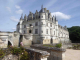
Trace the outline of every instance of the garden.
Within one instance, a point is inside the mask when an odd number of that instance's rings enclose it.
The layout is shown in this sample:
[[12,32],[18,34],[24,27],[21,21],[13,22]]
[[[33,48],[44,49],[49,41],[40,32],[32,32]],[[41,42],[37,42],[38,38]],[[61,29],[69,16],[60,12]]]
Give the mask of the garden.
[[15,55],[19,57],[19,60],[31,60],[29,59],[29,55],[28,52],[22,47],[18,47],[20,48],[10,46],[9,48],[4,49],[0,49],[0,60],[1,60],[5,57],[3,56],[6,56],[10,54]]

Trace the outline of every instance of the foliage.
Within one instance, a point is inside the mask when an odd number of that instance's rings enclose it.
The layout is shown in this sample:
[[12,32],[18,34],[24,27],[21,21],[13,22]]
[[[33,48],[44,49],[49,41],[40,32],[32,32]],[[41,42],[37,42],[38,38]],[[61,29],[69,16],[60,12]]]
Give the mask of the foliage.
[[80,45],[74,44],[72,48],[75,49],[79,49],[80,51]]
[[16,47],[12,47],[10,50],[12,54],[17,55],[21,54],[24,50],[24,48],[22,47],[18,48]]
[[4,57],[5,56],[5,52],[1,49],[0,50],[0,58]]
[[17,55],[21,53],[21,49],[16,47],[14,47],[10,49],[11,53],[15,55]]
[[55,47],[60,48],[62,47],[62,44],[60,43],[58,44],[56,44]]
[[[8,49],[4,50],[0,49],[0,58],[4,57],[4,56],[12,53],[14,55],[20,56],[20,60],[29,60],[29,55],[27,51],[24,49],[26,48],[20,47],[21,48],[15,47],[10,46]],[[10,53],[9,54],[9,52],[10,52]]]
[[29,60],[29,54],[25,51],[23,52],[22,53],[22,54],[20,58],[20,60]]
[[80,43],[80,26],[74,26],[70,28],[68,28],[70,40],[73,42],[71,43]]
[[44,45],[42,46],[49,47],[55,47],[52,45]]

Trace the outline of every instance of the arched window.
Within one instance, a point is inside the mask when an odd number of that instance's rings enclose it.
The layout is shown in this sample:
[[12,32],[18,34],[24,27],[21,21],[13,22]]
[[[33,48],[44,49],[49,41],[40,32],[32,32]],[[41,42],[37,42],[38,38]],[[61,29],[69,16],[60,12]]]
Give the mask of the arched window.
[[31,29],[30,31],[29,29],[29,33],[32,33]]

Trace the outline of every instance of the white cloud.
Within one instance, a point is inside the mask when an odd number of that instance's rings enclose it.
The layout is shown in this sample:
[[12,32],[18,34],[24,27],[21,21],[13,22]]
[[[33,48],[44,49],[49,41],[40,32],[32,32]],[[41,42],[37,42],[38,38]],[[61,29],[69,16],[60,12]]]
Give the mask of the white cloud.
[[16,30],[16,28],[12,28],[12,30]]
[[24,11],[20,9],[15,12],[18,14],[22,14],[23,12]]
[[9,12],[11,12],[11,8],[10,7],[6,7]]
[[10,19],[17,22],[20,20],[18,19],[17,19],[13,16],[11,16]]
[[21,6],[16,5],[15,6],[18,10],[15,12],[18,14],[22,14],[23,12],[23,10],[19,7]]
[[67,15],[63,13],[59,12],[52,12],[54,13],[50,13],[55,16],[56,14],[57,20],[65,19],[64,20],[70,19],[72,17],[69,15]]
[[18,9],[20,9],[20,6],[16,5],[14,6]]

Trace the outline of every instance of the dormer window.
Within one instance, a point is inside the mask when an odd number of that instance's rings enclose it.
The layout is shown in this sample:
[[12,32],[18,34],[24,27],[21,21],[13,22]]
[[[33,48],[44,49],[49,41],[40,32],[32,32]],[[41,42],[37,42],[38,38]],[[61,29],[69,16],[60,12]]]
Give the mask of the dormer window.
[[32,24],[29,25],[32,26]]

